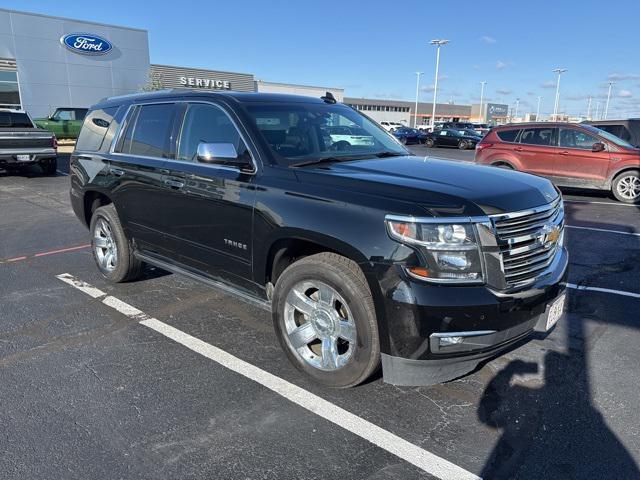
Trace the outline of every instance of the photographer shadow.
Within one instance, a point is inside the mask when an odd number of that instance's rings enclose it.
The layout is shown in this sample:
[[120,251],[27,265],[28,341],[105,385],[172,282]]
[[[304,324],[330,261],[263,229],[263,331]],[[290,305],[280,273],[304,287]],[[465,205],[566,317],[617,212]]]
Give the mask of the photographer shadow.
[[514,382],[517,376],[538,373],[539,367],[537,363],[514,360],[496,375],[486,387],[478,407],[478,417],[481,422],[493,428],[502,430],[502,434],[482,470],[481,477],[485,479],[510,479],[514,478],[535,479],[547,478],[560,479],[604,478],[631,479],[640,479],[640,471],[630,454],[605,422],[601,414],[592,403],[590,392],[581,321],[574,317],[572,338],[576,332],[580,348],[570,348],[569,355],[551,350],[544,357],[542,376],[544,380],[542,386],[528,386],[521,381]]

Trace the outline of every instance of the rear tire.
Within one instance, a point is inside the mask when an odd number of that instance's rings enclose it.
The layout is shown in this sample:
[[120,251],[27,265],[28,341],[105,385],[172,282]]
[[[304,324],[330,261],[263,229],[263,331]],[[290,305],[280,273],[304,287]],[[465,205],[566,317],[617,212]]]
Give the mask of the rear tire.
[[614,196],[618,201],[629,204],[636,204],[640,203],[640,170],[629,170],[618,175],[612,182],[612,192]]
[[465,140],[461,140],[458,144],[458,148],[462,150],[464,150],[468,148],[468,145],[466,141]]
[[372,295],[363,273],[356,263],[340,255],[326,252],[303,258],[286,268],[277,280],[272,301],[272,313],[276,334],[283,349],[294,366],[319,383],[329,387],[344,388],[355,386],[363,382],[378,368],[380,360],[380,347],[377,322]]
[[425,145],[429,148],[433,148],[435,143],[434,144],[434,140],[430,138],[429,138],[425,141]]
[[132,247],[123,230],[116,210],[113,204],[109,204],[96,209],[91,219],[90,225],[92,254],[101,273],[104,277],[113,282],[118,283],[133,280],[140,276],[143,263],[134,256]]
[[55,175],[57,171],[57,158],[52,158],[54,159],[49,159],[41,161],[40,163],[40,167],[44,175],[51,176],[51,175]]

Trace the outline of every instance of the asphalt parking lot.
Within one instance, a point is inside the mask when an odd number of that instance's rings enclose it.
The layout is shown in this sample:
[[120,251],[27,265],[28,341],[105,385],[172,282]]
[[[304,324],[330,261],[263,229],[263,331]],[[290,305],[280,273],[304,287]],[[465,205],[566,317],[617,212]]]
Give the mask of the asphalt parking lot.
[[[434,387],[393,387],[377,378],[353,390],[327,390],[310,383],[288,363],[275,338],[269,314],[196,282],[150,268],[142,281],[112,285],[100,277],[87,246],[89,234],[73,215],[68,200],[68,164],[62,159],[57,177],[41,177],[37,169],[0,173],[0,393],[0,477],[8,479],[186,478],[281,479],[298,478],[401,479],[424,478],[639,478],[640,446],[638,345],[640,323],[640,209],[615,202],[604,193],[566,190],[567,242],[571,257],[568,313],[547,338],[540,337],[486,364],[468,376]],[[417,154],[472,161],[474,152],[420,147],[412,147]]]

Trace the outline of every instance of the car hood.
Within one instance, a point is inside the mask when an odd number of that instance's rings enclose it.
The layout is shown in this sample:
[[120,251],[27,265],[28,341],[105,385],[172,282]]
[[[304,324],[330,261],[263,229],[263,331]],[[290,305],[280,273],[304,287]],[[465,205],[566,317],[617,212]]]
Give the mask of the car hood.
[[403,156],[349,161],[298,170],[302,181],[326,183],[334,187],[406,201],[419,205],[434,215],[488,215],[523,210],[547,204],[559,196],[558,192],[550,181],[541,177],[499,168],[427,157]]

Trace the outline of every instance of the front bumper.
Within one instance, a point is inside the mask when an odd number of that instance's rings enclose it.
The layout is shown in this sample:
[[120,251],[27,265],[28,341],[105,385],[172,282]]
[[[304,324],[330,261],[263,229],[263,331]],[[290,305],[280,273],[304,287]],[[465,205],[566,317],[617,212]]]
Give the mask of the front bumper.
[[[564,292],[567,273],[568,255],[564,247],[556,257],[550,273],[533,284],[519,291],[507,293],[492,290],[486,286],[454,287],[430,284],[404,276],[400,269],[396,270],[396,281],[392,282],[388,271],[382,283],[386,317],[386,333],[382,356],[383,377],[385,382],[400,385],[429,385],[453,379],[472,371],[482,360],[493,357],[519,344],[534,331],[544,331],[549,305]],[[462,337],[463,341],[450,343],[441,341],[442,336]]]

